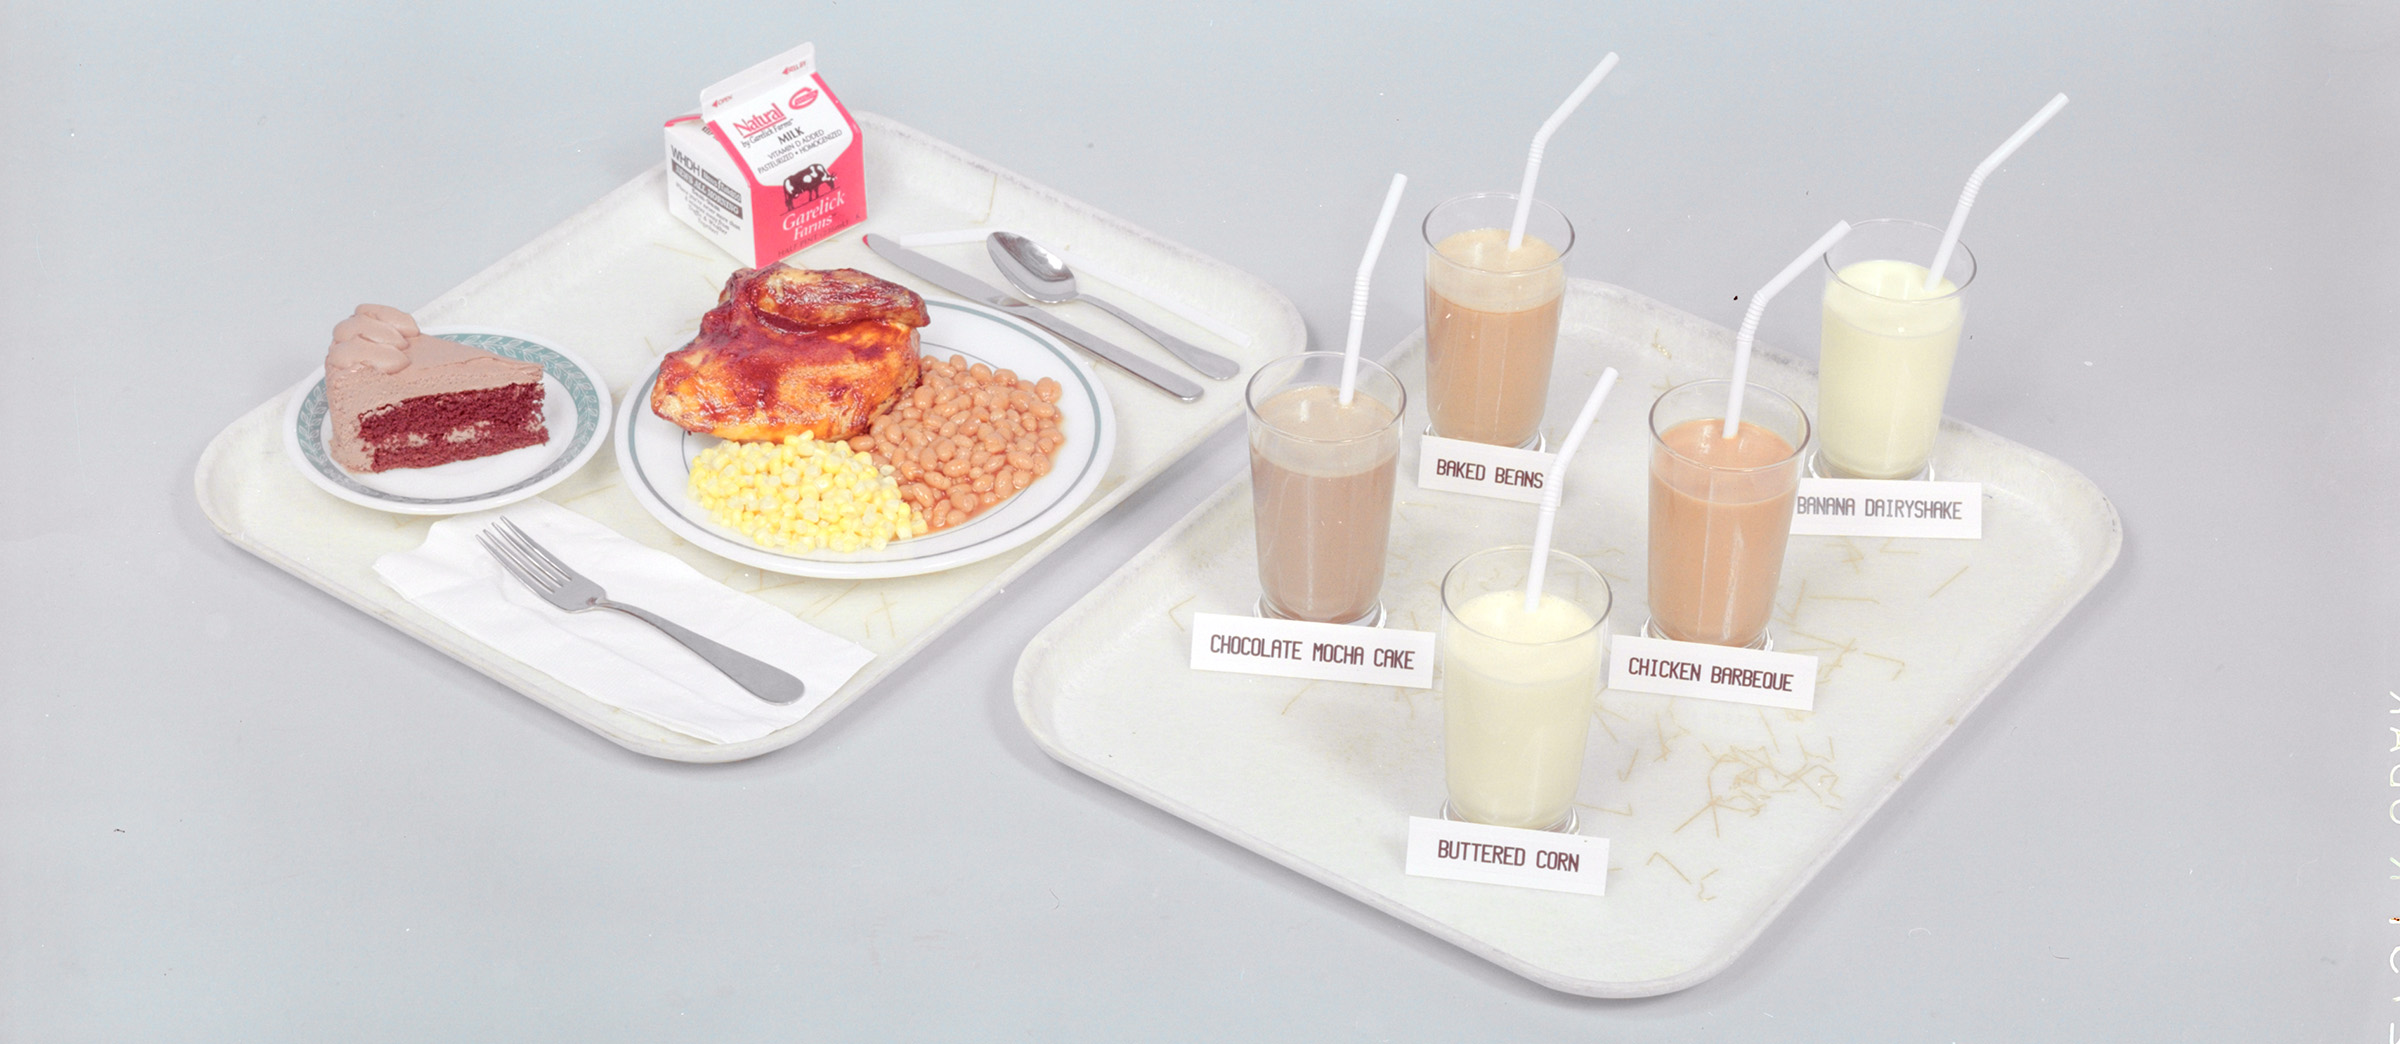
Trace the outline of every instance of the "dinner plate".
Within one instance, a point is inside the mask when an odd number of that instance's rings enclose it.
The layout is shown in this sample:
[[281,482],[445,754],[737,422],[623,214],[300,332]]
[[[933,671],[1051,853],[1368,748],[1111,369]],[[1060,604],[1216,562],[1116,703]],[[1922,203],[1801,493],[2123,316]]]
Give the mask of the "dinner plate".
[[426,333],[543,367],[543,417],[550,438],[542,444],[427,468],[403,468],[374,473],[353,473],[333,462],[328,446],[330,427],[322,369],[298,382],[289,395],[281,430],[287,453],[303,475],[323,490],[352,503],[395,513],[426,515],[458,514],[501,506],[536,495],[571,475],[599,450],[612,403],[604,379],[588,362],[563,349],[520,334],[485,328],[426,329]]
[[960,526],[890,543],[884,550],[793,552],[762,547],[733,529],[716,524],[686,495],[691,461],[719,439],[691,433],[657,416],[648,406],[657,368],[653,367],[624,397],[613,442],[625,483],[642,506],[683,539],[724,558],[777,573],[835,579],[888,578],[938,572],[989,558],[1031,541],[1069,518],[1099,485],[1113,457],[1118,430],[1110,401],[1095,372],[1078,354],[1047,334],[1006,314],[969,304],[928,300],[929,324],[920,331],[921,354],[929,358],[962,357],[1033,380],[1050,377],[1063,386],[1058,406],[1065,438],[1049,474]]

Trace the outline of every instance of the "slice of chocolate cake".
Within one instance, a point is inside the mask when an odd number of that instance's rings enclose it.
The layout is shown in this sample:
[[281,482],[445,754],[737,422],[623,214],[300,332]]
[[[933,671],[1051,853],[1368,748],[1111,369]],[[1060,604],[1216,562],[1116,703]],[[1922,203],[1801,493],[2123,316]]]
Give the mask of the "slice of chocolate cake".
[[367,304],[336,326],[326,361],[325,389],[331,427],[330,456],[344,468],[360,472],[429,467],[544,443],[542,368],[536,363],[509,359],[460,343],[423,335],[409,314],[386,306]]

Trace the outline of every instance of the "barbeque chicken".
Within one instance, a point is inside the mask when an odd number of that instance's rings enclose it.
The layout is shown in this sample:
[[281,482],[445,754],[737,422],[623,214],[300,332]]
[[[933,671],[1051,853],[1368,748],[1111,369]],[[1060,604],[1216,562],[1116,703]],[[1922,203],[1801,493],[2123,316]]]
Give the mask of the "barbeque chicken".
[[663,358],[650,399],[655,414],[690,431],[736,440],[779,440],[806,432],[821,440],[846,439],[859,433],[898,396],[919,381],[918,329],[930,322],[922,299],[910,290],[853,269],[812,271],[779,264],[763,269],[739,269],[728,279],[717,306],[705,314],[693,342]]

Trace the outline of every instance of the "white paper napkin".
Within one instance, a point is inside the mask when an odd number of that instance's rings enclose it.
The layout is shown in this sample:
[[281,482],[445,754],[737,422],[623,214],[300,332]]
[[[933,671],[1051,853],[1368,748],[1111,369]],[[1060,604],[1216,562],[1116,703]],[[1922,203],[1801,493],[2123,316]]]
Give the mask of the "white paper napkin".
[[[500,509],[437,521],[418,550],[383,555],[373,568],[399,594],[467,634],[562,681],[592,698],[679,733],[720,744],[754,739],[804,718],[873,658],[867,649],[811,626],[766,603],[711,580],[669,554],[640,545],[589,519],[538,498]],[[630,616],[607,610],[571,613],[555,608],[514,579],[475,541],[475,534],[504,516],[560,559],[604,587],[610,600],[634,605],[793,673],[806,683],[806,695],[789,705],[770,704],[751,694],[672,638]]]

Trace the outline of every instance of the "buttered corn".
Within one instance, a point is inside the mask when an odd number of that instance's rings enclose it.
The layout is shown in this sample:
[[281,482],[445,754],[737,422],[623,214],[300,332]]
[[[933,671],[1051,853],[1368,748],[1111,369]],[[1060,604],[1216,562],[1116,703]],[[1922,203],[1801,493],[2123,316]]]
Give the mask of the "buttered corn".
[[691,465],[687,494],[718,523],[741,532],[761,546],[798,551],[883,549],[889,541],[928,533],[928,524],[902,497],[891,468],[839,442],[822,442],[805,433],[779,442],[724,442],[700,452]]

